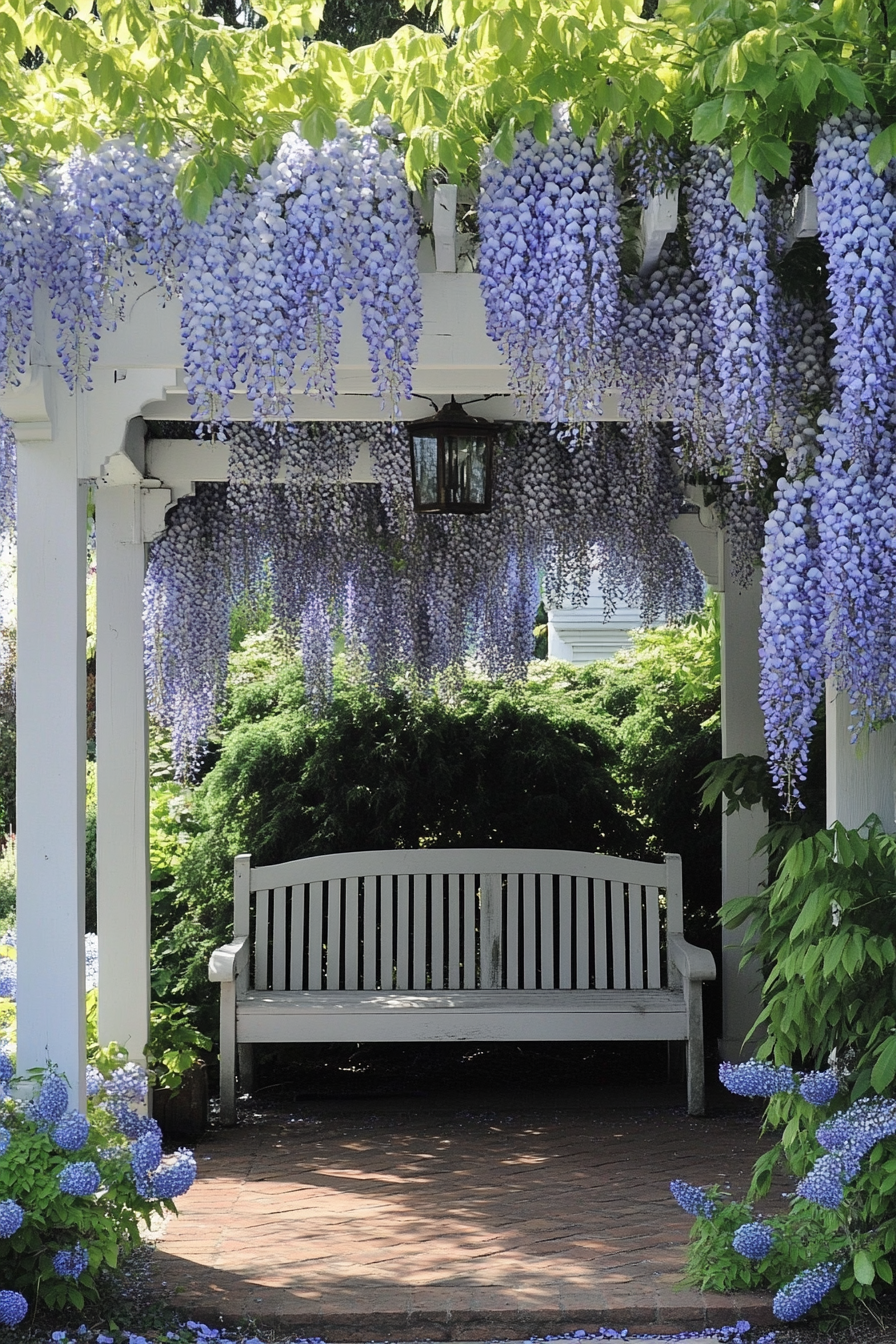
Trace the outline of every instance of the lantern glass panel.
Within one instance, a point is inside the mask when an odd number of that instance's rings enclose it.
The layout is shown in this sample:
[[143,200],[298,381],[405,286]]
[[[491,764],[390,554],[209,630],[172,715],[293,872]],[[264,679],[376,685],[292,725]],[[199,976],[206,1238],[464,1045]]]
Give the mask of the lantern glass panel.
[[487,472],[489,445],[488,440],[483,436],[472,434],[459,434],[445,433],[445,505],[450,508],[475,508],[484,509],[487,505]]
[[438,508],[440,504],[438,470],[438,440],[436,435],[415,434],[413,436],[413,458],[415,477],[414,482],[418,508]]

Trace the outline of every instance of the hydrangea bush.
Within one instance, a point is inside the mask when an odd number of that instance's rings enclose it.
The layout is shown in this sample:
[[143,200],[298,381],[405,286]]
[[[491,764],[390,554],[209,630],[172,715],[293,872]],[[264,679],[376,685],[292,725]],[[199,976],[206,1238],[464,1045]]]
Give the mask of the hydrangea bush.
[[98,1281],[104,1267],[116,1267],[120,1254],[139,1243],[142,1228],[189,1189],[197,1173],[194,1157],[186,1148],[164,1156],[158,1123],[136,1109],[146,1100],[147,1074],[134,1063],[113,1068],[107,1076],[89,1065],[87,1114],[71,1110],[67,1083],[52,1068],[29,1074],[31,1100],[19,1100],[11,1058],[0,1052],[0,1284],[0,1322],[13,1326],[23,1319],[30,1305],[40,1302],[52,1309],[81,1308],[98,1297]]
[[790,1099],[792,1113],[788,1129],[801,1131],[800,1140],[787,1147],[794,1187],[786,1196],[788,1212],[766,1218],[756,1214],[750,1199],[768,1190],[769,1162],[760,1160],[747,1201],[732,1200],[730,1192],[714,1186],[704,1189],[679,1180],[671,1183],[671,1193],[682,1208],[696,1218],[689,1249],[688,1278],[704,1290],[771,1289],[774,1314],[783,1322],[793,1322],[824,1300],[854,1302],[874,1296],[876,1286],[893,1284],[892,1258],[896,1249],[896,1212],[892,1196],[896,1186],[896,1145],[889,1142],[896,1134],[896,1099],[868,1096],[842,1109],[842,1080],[835,1069],[803,1073],[755,1059],[743,1064],[721,1064],[720,1081],[738,1096]]

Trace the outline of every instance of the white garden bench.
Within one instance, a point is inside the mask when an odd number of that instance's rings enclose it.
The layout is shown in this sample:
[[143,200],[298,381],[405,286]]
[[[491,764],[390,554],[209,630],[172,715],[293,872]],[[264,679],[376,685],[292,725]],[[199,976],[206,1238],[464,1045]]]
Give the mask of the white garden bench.
[[687,1041],[688,1113],[701,1115],[704,1109],[702,982],[716,978],[713,956],[683,939],[681,858],[669,854],[661,864],[582,852],[493,848],[374,851],[330,855],[253,868],[249,854],[236,857],[234,873],[234,940],[211,954],[208,978],[221,984],[221,1113],[224,1124],[235,1124],[237,1058],[244,1086],[251,1088],[251,1046],[262,1043],[341,1042],[644,1040]]

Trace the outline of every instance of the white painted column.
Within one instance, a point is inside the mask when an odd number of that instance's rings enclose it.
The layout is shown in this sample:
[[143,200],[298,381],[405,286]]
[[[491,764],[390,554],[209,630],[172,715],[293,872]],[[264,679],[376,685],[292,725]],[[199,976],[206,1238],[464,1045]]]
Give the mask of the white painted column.
[[19,1073],[51,1062],[64,1073],[72,1089],[72,1102],[84,1108],[85,993],[84,942],[86,693],[85,677],[86,489],[79,483],[73,403],[66,403],[51,442],[20,442],[18,458],[17,798],[18,938],[17,1064]]
[[114,1041],[127,1048],[130,1059],[143,1062],[149,1030],[150,998],[150,909],[147,722],[143,662],[142,596],[145,562],[140,484],[100,484],[96,491],[97,616],[96,703],[97,795],[97,917],[99,960],[98,1036],[102,1045]]
[[878,816],[886,832],[896,833],[896,723],[886,723],[875,731],[862,733],[855,745],[851,742],[852,730],[851,707],[847,693],[836,690],[832,679],[828,679],[826,691],[826,798],[828,827],[838,820],[850,830],[861,826],[871,813]]
[[[726,757],[739,753],[766,756],[763,718],[758,702],[759,679],[758,647],[760,583],[758,572],[748,590],[740,589],[732,578],[729,549],[725,542],[721,617],[722,754]],[[757,965],[739,969],[744,949],[744,929],[722,930],[723,1036],[719,1046],[722,1059],[734,1061],[749,1057],[755,1051],[755,1039],[744,1049],[743,1041],[760,1011],[761,968]],[[756,846],[768,827],[767,813],[759,806],[722,817],[722,903],[758,891],[768,880],[765,860],[755,855]]]

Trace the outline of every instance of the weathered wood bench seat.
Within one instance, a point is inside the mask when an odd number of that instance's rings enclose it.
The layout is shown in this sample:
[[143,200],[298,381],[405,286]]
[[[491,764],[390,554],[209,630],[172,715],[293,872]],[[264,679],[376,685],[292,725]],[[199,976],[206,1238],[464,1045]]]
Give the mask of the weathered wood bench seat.
[[498,849],[375,851],[322,856],[253,869],[249,854],[234,860],[234,940],[211,955],[208,978],[221,984],[221,1110],[224,1123],[235,1123],[237,1058],[247,1086],[253,1044],[289,1042],[652,1040],[687,1041],[688,1112],[701,1115],[704,1107],[702,982],[716,978],[712,954],[685,941],[682,930],[681,861],[676,854],[657,864],[583,852]]

